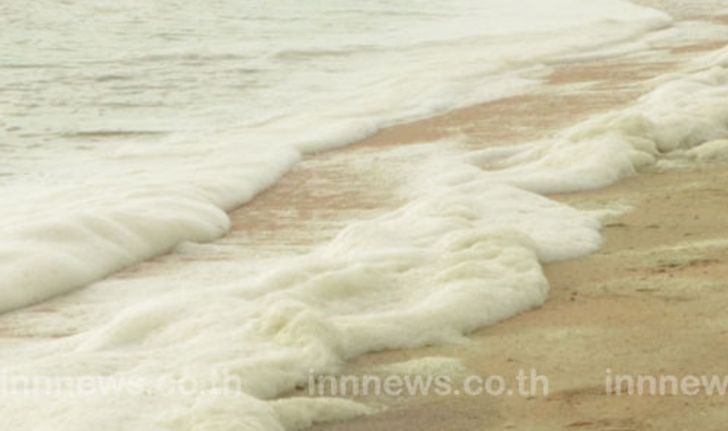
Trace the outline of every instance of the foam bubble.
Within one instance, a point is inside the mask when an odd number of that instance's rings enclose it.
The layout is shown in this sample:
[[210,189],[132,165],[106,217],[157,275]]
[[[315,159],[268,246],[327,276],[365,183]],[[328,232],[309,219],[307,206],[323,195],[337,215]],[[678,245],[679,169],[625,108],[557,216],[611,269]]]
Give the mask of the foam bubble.
[[558,193],[599,188],[613,183],[619,179],[636,173],[640,168],[651,165],[665,157],[675,157],[720,158],[725,150],[723,142],[728,135],[728,71],[722,64],[722,57],[712,54],[705,70],[679,75],[659,85],[629,108],[596,116],[566,130],[555,139],[504,149],[500,148],[486,149],[467,156],[470,160],[488,172],[488,178],[541,193]]
[[728,139],[720,139],[718,140],[709,141],[687,151],[688,154],[699,160],[728,160]]

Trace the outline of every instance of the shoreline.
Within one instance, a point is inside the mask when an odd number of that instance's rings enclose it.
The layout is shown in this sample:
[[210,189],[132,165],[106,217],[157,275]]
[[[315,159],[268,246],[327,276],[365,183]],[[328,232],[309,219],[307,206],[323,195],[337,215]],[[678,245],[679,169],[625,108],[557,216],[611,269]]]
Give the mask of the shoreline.
[[420,430],[459,429],[514,429],[551,430],[555,429],[622,430],[714,429],[726,419],[721,396],[636,396],[608,395],[605,388],[606,373],[657,376],[728,375],[724,360],[728,352],[728,319],[722,316],[728,296],[728,221],[720,213],[728,204],[728,194],[715,185],[728,180],[725,164],[699,165],[689,171],[645,172],[600,190],[555,196],[557,200],[581,208],[601,207],[610,202],[628,203],[634,208],[604,225],[605,245],[597,252],[584,257],[544,265],[544,271],[552,287],[545,305],[472,333],[467,344],[368,354],[355,360],[343,374],[364,375],[389,364],[428,358],[456,358],[474,375],[516,376],[519,370],[533,368],[550,379],[547,396],[481,396],[411,397],[384,401],[388,408],[381,413],[347,422],[317,425],[314,430],[340,431],[382,429]]
[[[728,178],[719,168],[706,165],[692,171],[646,172],[600,190],[547,197],[580,208],[602,207],[616,201],[636,208],[604,226],[605,247],[591,256],[543,265],[552,290],[545,305],[470,334],[471,341],[466,344],[364,354],[346,365],[345,372],[360,373],[382,365],[431,356],[459,358],[470,371],[511,375],[519,367],[535,365],[554,381],[550,396],[540,399],[431,398],[399,400],[362,400],[390,406],[384,413],[351,421],[319,425],[314,430],[385,429],[551,429],[568,426],[578,429],[650,429],[653,425],[624,410],[641,408],[652,415],[649,399],[644,405],[623,399],[606,409],[593,375],[596,366],[591,355],[602,356],[625,349],[614,369],[635,364],[636,356],[652,367],[671,330],[696,327],[686,316],[709,309],[718,311],[719,296],[704,295],[704,289],[714,289],[720,280],[708,280],[693,292],[689,288],[693,275],[704,281],[703,270],[720,276],[726,274],[721,247],[709,242],[676,257],[665,250],[678,232],[682,242],[708,239],[728,229],[718,215],[727,202],[717,185]],[[460,149],[470,150],[547,138],[592,115],[624,106],[639,97],[650,79],[676,69],[681,61],[716,48],[718,41],[674,48],[668,58],[635,62],[633,57],[552,65],[554,71],[543,87],[534,92],[469,107],[425,119],[389,127],[351,146],[308,156],[276,183],[241,208],[229,212],[232,228],[224,237],[209,244],[183,245],[175,252],[146,261],[112,275],[91,287],[6,315],[0,328],[6,344],[34,339],[49,339],[78,334],[93,325],[93,319],[85,320],[84,309],[74,316],[75,301],[82,305],[101,290],[119,288],[114,281],[174,274],[183,265],[227,259],[231,265],[243,263],[247,256],[258,258],[299,255],[330,239],[351,221],[371,218],[403,205],[408,198],[399,189],[417,161],[431,158],[435,140],[457,140]],[[680,350],[664,360],[678,358],[688,365],[687,356],[705,343],[681,332]],[[632,329],[641,322],[662,323],[661,307],[665,302],[679,319],[632,336]],[[683,415],[682,398],[659,410],[674,423]],[[628,285],[610,284],[604,279],[616,276],[630,280],[635,274],[648,280],[631,291]],[[700,327],[701,334],[721,340],[728,324],[722,321],[709,328]],[[684,202],[709,197],[713,205],[701,207],[699,215],[688,211]],[[55,316],[62,325],[34,326],[33,318],[38,315]],[[702,408],[711,409],[713,423],[720,423],[720,407],[707,400]],[[649,283],[662,278],[669,297],[662,298]],[[653,256],[658,256],[643,267],[632,266],[634,256]],[[719,373],[722,350],[715,349],[710,362]],[[679,275],[682,283],[670,281]],[[663,368],[645,368],[654,373]]]
[[[468,344],[370,353],[351,361],[341,375],[362,375],[405,362],[434,358],[457,358],[474,374],[512,376],[520,369],[536,366],[552,383],[549,396],[542,398],[415,397],[403,399],[352,398],[365,403],[385,407],[383,412],[350,421],[313,426],[316,431],[338,431],[384,429],[420,430],[461,429],[584,429],[588,430],[711,429],[725,420],[720,397],[609,397],[604,390],[605,371],[649,375],[728,374],[722,362],[728,351],[718,347],[728,334],[728,321],[720,318],[720,304],[728,304],[728,291],[720,291],[728,274],[728,225],[719,215],[728,204],[728,196],[715,185],[728,181],[725,165],[700,163],[685,170],[661,171],[654,167],[601,189],[547,197],[582,209],[601,208],[616,204],[633,208],[603,226],[604,246],[589,256],[543,265],[551,288],[546,304],[470,334]],[[471,141],[513,143],[521,140],[542,138],[594,114],[626,105],[642,94],[638,84],[668,72],[680,62],[621,64],[617,61],[579,63],[557,68],[549,80],[554,91],[507,98],[406,125],[395,126],[363,141],[358,148],[386,148],[423,140],[424,135],[437,140],[454,133],[464,135]],[[718,41],[671,48],[671,56],[686,58],[724,46]],[[560,93],[558,86],[594,82],[589,90]],[[486,127],[496,123],[508,132],[504,137]],[[545,106],[560,106],[560,114],[553,115]],[[547,114],[530,124],[534,112]],[[513,123],[520,121],[528,124],[518,130]],[[725,246],[710,240],[725,237]]]

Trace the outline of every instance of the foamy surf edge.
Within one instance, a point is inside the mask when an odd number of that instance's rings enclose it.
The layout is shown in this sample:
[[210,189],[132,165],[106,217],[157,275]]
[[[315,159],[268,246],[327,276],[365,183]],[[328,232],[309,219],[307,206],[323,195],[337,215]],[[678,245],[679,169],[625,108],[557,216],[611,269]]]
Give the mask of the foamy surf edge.
[[[460,341],[463,334],[543,303],[549,289],[540,263],[583,255],[599,248],[601,213],[580,211],[540,195],[601,187],[664,159],[692,158],[694,150],[703,148],[708,155],[723,152],[728,126],[724,100],[728,84],[728,50],[700,69],[664,83],[626,109],[597,116],[566,130],[552,140],[513,147],[438,155],[421,169],[422,178],[412,178],[410,202],[394,211],[348,225],[330,242],[270,269],[257,278],[156,296],[141,304],[134,303],[92,330],[57,340],[6,370],[12,373],[58,375],[110,375],[129,379],[165,375],[205,383],[210,370],[231,372],[239,377],[243,390],[233,396],[203,394],[144,397],[122,395],[87,399],[30,400],[13,397],[3,407],[18,412],[33,410],[38,425],[54,426],[62,421],[74,430],[92,423],[101,427],[123,422],[131,429],[178,430],[204,426],[214,430],[294,430],[320,419],[341,419],[371,412],[367,407],[344,400],[298,398],[266,401],[306,384],[311,374],[336,373],[346,360],[370,351]],[[64,355],[50,358],[43,349],[63,349]],[[524,165],[532,175],[524,178]]]
[[[26,200],[38,200],[38,205],[25,205],[22,186],[13,201],[3,207],[12,215],[4,215],[2,228],[3,242],[0,246],[0,312],[14,310],[88,285],[123,268],[170,251],[184,241],[206,242],[218,238],[228,231],[230,220],[225,212],[246,203],[258,193],[273,184],[305,154],[346,145],[370,135],[382,127],[468,105],[527,92],[537,86],[547,71],[547,59],[605,43],[615,44],[669,24],[670,18],[659,12],[622,2],[600,1],[604,16],[589,16],[590,26],[569,29],[568,35],[552,35],[536,44],[526,57],[512,54],[518,50],[512,47],[479,63],[494,63],[478,73],[465,74],[457,67],[446,71],[469,85],[443,85],[431,94],[427,80],[420,84],[422,88],[396,100],[384,96],[362,108],[355,106],[343,116],[328,111],[325,115],[294,116],[267,133],[256,137],[265,144],[240,149],[238,144],[213,145],[199,149],[158,148],[147,153],[147,149],[117,149],[108,167],[134,158],[154,160],[160,156],[169,158],[149,171],[160,170],[164,175],[135,175],[149,167],[136,164],[93,178],[103,183],[89,188],[89,196],[84,196],[84,178],[55,189],[56,184],[40,182]],[[403,109],[395,115],[381,115],[384,105]],[[199,167],[186,162],[192,158],[206,162]],[[259,152],[254,159],[258,166],[251,166],[250,151]],[[318,130],[309,131],[311,124],[326,124]],[[285,142],[280,148],[271,146],[270,142]],[[219,136],[200,136],[206,140],[215,140]],[[123,175],[130,175],[126,185]],[[615,26],[613,20],[619,21],[622,26]]]

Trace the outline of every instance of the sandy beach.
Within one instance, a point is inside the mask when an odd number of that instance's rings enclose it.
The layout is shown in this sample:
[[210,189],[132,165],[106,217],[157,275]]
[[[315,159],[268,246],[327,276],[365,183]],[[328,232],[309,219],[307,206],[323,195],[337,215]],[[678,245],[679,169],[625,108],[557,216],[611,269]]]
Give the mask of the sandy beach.
[[[197,138],[212,147],[173,146],[181,155],[180,183],[199,168],[201,185],[182,197],[176,184],[159,200],[149,198],[151,226],[132,209],[120,209],[110,220],[81,217],[87,225],[53,225],[32,238],[65,238],[60,230],[70,226],[73,240],[98,231],[103,241],[79,248],[81,258],[65,259],[83,273],[90,263],[104,264],[103,247],[110,247],[117,262],[80,289],[43,292],[0,316],[0,340],[6,362],[20,371],[47,377],[96,377],[141,384],[145,397],[126,394],[78,400],[51,395],[39,415],[27,415],[26,399],[10,406],[17,423],[66,424],[119,424],[119,429],[200,430],[255,429],[297,431],[457,430],[724,431],[728,422],[725,396],[702,393],[638,394],[614,376],[725,376],[728,383],[728,238],[728,159],[662,148],[655,136],[624,133],[617,152],[606,138],[630,127],[610,122],[604,132],[571,141],[564,132],[601,114],[625,112],[672,77],[694,76],[696,59],[726,47],[728,41],[700,35],[700,23],[728,27],[728,15],[715,15],[720,0],[693,5],[661,0],[641,0],[634,3],[667,11],[676,22],[654,25],[631,39],[610,42],[589,52],[576,52],[570,44],[534,67],[514,56],[514,95],[454,110],[387,127],[351,145],[341,137],[341,148],[313,152],[304,145],[287,149],[237,145],[244,138],[198,132]],[[316,378],[401,376],[447,377],[456,390],[445,394],[343,394],[338,401],[310,389]],[[164,166],[169,148],[127,147],[105,155],[97,171],[128,162],[130,172],[154,185],[151,166]],[[501,394],[464,394],[461,389],[473,377],[501,376],[508,386]],[[626,164],[638,171],[604,188],[543,196],[540,186],[522,186],[535,178],[568,190],[596,187],[624,174]],[[512,391],[516,375],[532,371],[543,385],[527,393]],[[231,396],[214,390],[232,388],[206,378],[210,369],[241,377]],[[696,114],[690,125],[710,131],[721,105],[702,117]],[[193,394],[177,393],[176,378],[203,384]],[[411,343],[398,333],[401,315],[412,317],[405,333],[420,337]],[[171,395],[149,382],[154,377],[172,377]],[[594,157],[572,172],[570,166],[605,146],[605,160]],[[546,288],[539,261],[550,289],[544,304],[488,326],[499,319],[542,302]],[[231,129],[236,132],[278,120],[262,117]],[[90,139],[111,138],[120,133],[99,131],[75,134]],[[241,152],[246,163],[224,160],[228,147]],[[224,70],[251,80],[259,69]],[[304,49],[280,57],[308,62]],[[301,382],[309,364],[324,372]],[[123,240],[145,252],[143,259],[123,247]],[[504,150],[504,157],[477,158],[492,149]],[[335,65],[339,51],[317,53]],[[155,226],[163,228],[157,238],[170,246],[154,245]],[[622,25],[606,19],[606,34]],[[290,124],[316,130],[295,116]],[[148,196],[142,186],[128,198]],[[193,63],[203,60],[192,54],[181,59]],[[597,249],[599,220],[604,243]],[[95,183],[81,172],[79,184]],[[545,144],[568,142],[567,150]],[[213,63],[237,58],[221,54]],[[124,80],[103,75],[101,82]],[[706,35],[724,34],[712,26]]]
[[[544,430],[564,429],[593,430],[722,430],[727,417],[722,396],[619,396],[605,393],[606,373],[679,376],[727,374],[725,343],[728,330],[724,309],[728,302],[728,221],[723,215],[728,196],[722,185],[728,181],[727,165],[715,162],[668,170],[650,168],[602,190],[551,196],[557,200],[582,209],[622,208],[603,228],[604,244],[599,252],[578,259],[548,264],[543,268],[552,288],[546,305],[472,334],[469,343],[369,354],[355,360],[341,374],[362,376],[401,362],[448,358],[458,358],[472,374],[514,376],[518,370],[534,368],[550,379],[549,395],[538,396],[354,397],[383,410],[377,414],[351,421],[315,426],[314,430],[492,430],[513,429]],[[470,148],[546,137],[593,114],[625,106],[644,92],[643,82],[677,68],[683,60],[726,45],[724,40],[674,47],[659,61],[614,61],[556,65],[545,91],[459,110],[445,115],[389,128],[352,147],[315,156],[305,162],[250,205],[233,214],[238,240],[244,236],[246,241],[312,243],[328,238],[326,226],[335,226],[348,217],[367,217],[400,203],[390,192],[401,179],[392,174],[404,164],[393,148],[455,136],[464,137]],[[312,195],[312,190],[326,191],[327,195]],[[572,89],[578,84],[588,84],[577,92]],[[313,182],[326,186],[305,187]]]
[[728,203],[728,195],[719,185],[728,180],[725,166],[701,166],[684,172],[647,172],[602,190],[557,197],[577,207],[592,208],[620,201],[635,208],[604,226],[605,245],[598,253],[579,259],[546,265],[545,270],[552,288],[546,305],[472,334],[472,341],[462,346],[434,347],[411,351],[387,352],[363,357],[352,365],[351,372],[358,374],[385,364],[425,357],[452,357],[460,359],[472,372],[483,375],[516,376],[517,370],[535,368],[550,379],[549,395],[538,397],[503,396],[410,398],[394,401],[384,413],[350,422],[316,428],[329,430],[400,429],[425,430],[461,429],[519,429],[542,430],[567,429],[606,430],[721,430],[726,419],[724,398],[712,396],[619,396],[606,394],[605,379],[609,368],[614,373],[653,375],[726,374],[724,343],[728,332],[724,310],[728,300],[726,288],[728,223],[721,211]]

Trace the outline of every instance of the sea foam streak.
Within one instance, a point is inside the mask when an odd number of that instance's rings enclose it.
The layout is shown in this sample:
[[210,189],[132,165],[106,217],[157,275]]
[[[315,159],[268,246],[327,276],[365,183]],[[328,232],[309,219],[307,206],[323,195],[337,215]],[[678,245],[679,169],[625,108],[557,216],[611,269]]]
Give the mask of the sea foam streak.
[[[6,311],[48,298],[87,284],[128,265],[169,251],[181,241],[210,241],[224,234],[229,226],[229,219],[224,211],[243,204],[282,175],[300,156],[298,152],[285,148],[278,151],[264,150],[259,153],[230,154],[228,159],[237,157],[237,163],[221,165],[218,169],[198,158],[198,166],[183,166],[175,170],[165,168],[165,179],[169,184],[159,183],[156,178],[144,178],[133,184],[123,183],[125,169],[117,169],[116,175],[77,187],[69,186],[51,193],[23,186],[15,187],[26,193],[15,198],[25,197],[31,201],[19,205],[6,212],[0,248],[0,311]],[[60,194],[67,202],[61,202],[48,213],[43,212],[44,199],[53,199],[53,194]],[[249,151],[255,152],[257,147],[250,147]]]
[[709,61],[702,70],[681,76],[671,76],[672,80],[658,85],[653,91],[639,99],[631,108],[594,117],[567,130],[556,139],[505,149],[486,149],[471,155],[471,160],[487,171],[490,178],[497,181],[504,181],[522,188],[540,193],[553,193],[592,189],[608,185],[625,176],[633,174],[640,167],[653,164],[662,158],[679,158],[718,159],[724,157],[724,141],[728,135],[728,49],[708,56]]
[[[84,428],[136,430],[181,430],[206,429],[218,431],[296,429],[319,419],[342,418],[367,412],[366,408],[345,400],[295,398],[264,402],[305,382],[309,370],[334,373],[346,359],[372,350],[417,346],[457,339],[464,333],[544,302],[548,287],[539,262],[578,256],[598,248],[601,213],[579,211],[541,196],[537,192],[581,190],[606,185],[644,165],[668,158],[689,158],[699,148],[720,153],[728,133],[728,114],[725,103],[728,86],[728,49],[697,70],[662,83],[628,109],[598,116],[569,129],[553,141],[439,157],[421,168],[430,182],[413,184],[411,202],[393,212],[346,226],[335,239],[302,256],[267,263],[254,277],[227,276],[228,281],[192,289],[175,289],[176,277],[124,280],[124,288],[152,296],[144,302],[125,300],[121,292],[108,305],[99,300],[100,285],[78,293],[70,303],[96,310],[98,324],[73,336],[39,342],[28,341],[0,352],[3,369],[13,375],[102,376],[142,381],[158,376],[189,379],[220,389],[209,377],[211,369],[238,375],[244,384],[244,393],[157,393],[150,385],[147,397],[119,394],[101,397],[7,397],[0,408],[4,418],[16,427],[68,431]],[[166,290],[154,286],[170,284]]]

